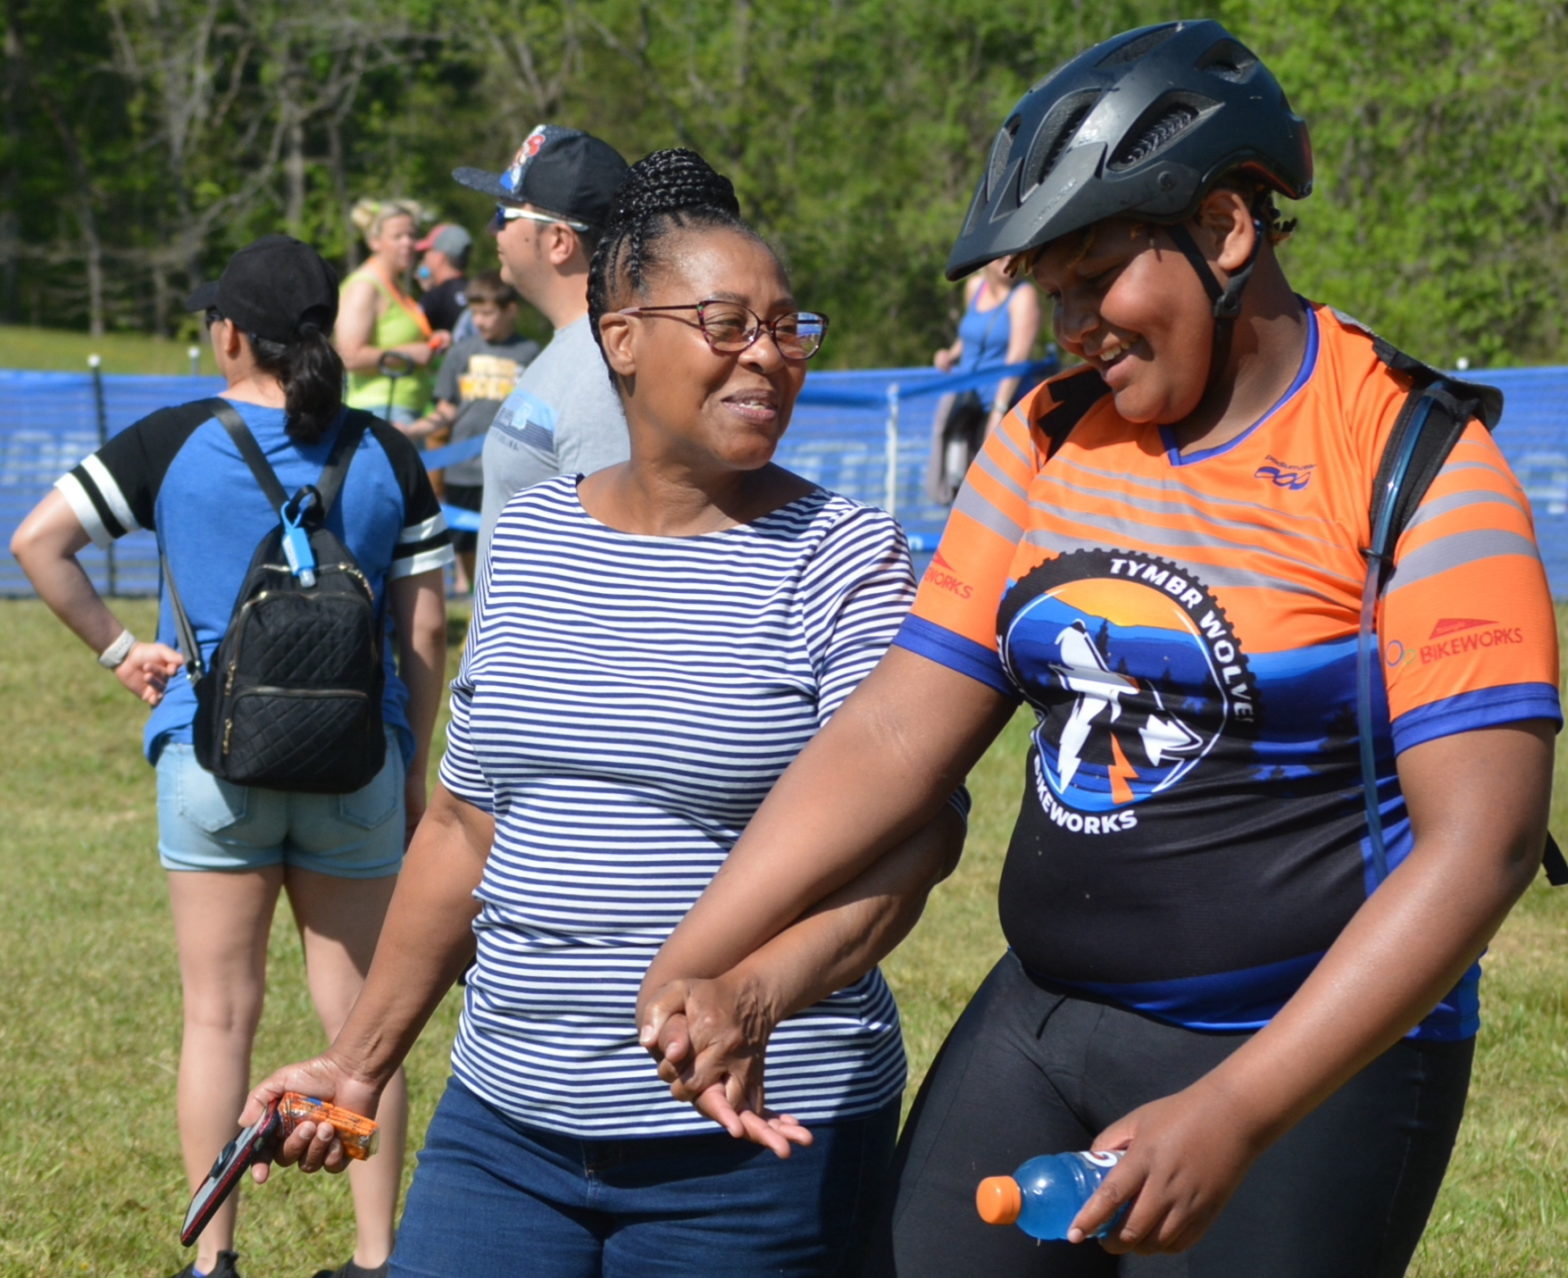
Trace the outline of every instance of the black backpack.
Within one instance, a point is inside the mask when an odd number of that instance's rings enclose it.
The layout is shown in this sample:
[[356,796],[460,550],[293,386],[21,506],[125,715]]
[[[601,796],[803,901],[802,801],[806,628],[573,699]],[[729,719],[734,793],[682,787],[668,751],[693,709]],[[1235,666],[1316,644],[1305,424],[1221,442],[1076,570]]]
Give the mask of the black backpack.
[[[195,757],[209,772],[232,783],[285,791],[339,794],[357,790],[374,778],[384,765],[382,617],[369,582],[350,551],[325,522],[371,414],[349,409],[319,480],[288,497],[240,415],[225,400],[213,399],[202,405],[225,426],[280,519],[257,546],[210,669],[203,669],[201,654],[164,555],[163,569],[197,702],[194,730]],[[295,573],[290,558],[314,560],[313,569]]]

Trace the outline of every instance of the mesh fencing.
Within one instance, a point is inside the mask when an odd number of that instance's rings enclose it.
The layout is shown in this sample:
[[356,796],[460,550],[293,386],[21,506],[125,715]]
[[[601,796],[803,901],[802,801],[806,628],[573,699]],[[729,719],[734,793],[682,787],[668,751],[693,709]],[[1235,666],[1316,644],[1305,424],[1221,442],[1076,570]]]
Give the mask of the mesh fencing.
[[[905,527],[919,562],[929,557],[946,516],[946,508],[928,500],[923,488],[934,412],[943,394],[975,388],[986,394],[1002,372],[1021,371],[1028,386],[1056,369],[1050,360],[1014,369],[983,369],[969,375],[945,375],[927,367],[810,374],[778,456],[783,465],[828,488],[891,510]],[[223,384],[218,378],[78,374],[0,370],[0,526],[7,538],[54,481],[113,434],[156,409],[219,393]],[[1533,503],[1539,541],[1555,597],[1568,599],[1568,368],[1535,368],[1464,373],[1502,388],[1507,406],[1497,439]],[[150,532],[134,532],[106,552],[90,546],[79,557],[97,588],[105,594],[153,594],[158,582],[157,548]],[[31,586],[9,554],[0,558],[0,596],[31,595]],[[456,461],[457,449],[431,453],[432,464]]]

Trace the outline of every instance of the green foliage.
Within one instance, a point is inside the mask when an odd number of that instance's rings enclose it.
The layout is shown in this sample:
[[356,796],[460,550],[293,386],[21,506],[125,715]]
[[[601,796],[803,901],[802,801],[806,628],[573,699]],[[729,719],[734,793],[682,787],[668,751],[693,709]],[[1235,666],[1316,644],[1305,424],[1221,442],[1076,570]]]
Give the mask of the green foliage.
[[1541,0],[1473,0],[1436,6],[1411,0],[1310,9],[1282,0],[1243,0],[1226,6],[1224,17],[1252,38],[1311,125],[1317,168],[1316,193],[1298,209],[1304,231],[1288,253],[1298,286],[1364,319],[1399,345],[1447,367],[1462,355],[1477,367],[1561,361],[1566,353],[1560,303],[1568,282],[1564,163],[1568,158],[1568,98],[1560,91],[1568,25],[1561,7]]
[[[791,260],[799,293],[836,319],[824,360],[836,366],[921,363],[950,336],[958,297],[941,272],[988,144],[1012,103],[1044,72],[1086,45],[1131,26],[1182,16],[1181,6],[1147,0],[1041,6],[1024,0],[809,0],[785,6],[746,0],[689,0],[674,9],[639,0],[348,0],[317,7],[286,0],[87,0],[73,8],[43,0],[11,0],[0,163],[0,243],[10,231],[24,250],[0,276],[0,321],[171,330],[183,291],[256,233],[289,228],[349,266],[361,252],[345,212],[357,197],[407,193],[478,230],[487,202],[449,181],[456,163],[500,168],[532,124],[549,119],[594,130],[633,159],[662,145],[694,146],[734,179],[746,210]],[[1312,125],[1319,179],[1287,259],[1300,290],[1353,312],[1403,346],[1440,364],[1465,356],[1476,366],[1568,359],[1560,299],[1568,293],[1568,96],[1561,92],[1568,20],[1550,0],[1298,4],[1290,0],[1221,0],[1213,11],[1268,61]]]

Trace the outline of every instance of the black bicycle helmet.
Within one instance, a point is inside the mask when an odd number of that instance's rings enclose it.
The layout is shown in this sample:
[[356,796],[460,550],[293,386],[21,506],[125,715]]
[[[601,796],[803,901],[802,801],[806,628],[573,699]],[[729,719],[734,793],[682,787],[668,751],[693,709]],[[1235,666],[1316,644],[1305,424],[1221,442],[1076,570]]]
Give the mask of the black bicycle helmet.
[[947,277],[956,280],[992,260],[1024,252],[1108,217],[1126,214],[1171,225],[1189,219],[1216,178],[1241,169],[1294,200],[1311,193],[1312,163],[1307,127],[1263,63],[1216,21],[1198,20],[1144,27],[1116,36],[1069,61],[1034,85],[1009,115],[992,146],[987,165],[947,264]]

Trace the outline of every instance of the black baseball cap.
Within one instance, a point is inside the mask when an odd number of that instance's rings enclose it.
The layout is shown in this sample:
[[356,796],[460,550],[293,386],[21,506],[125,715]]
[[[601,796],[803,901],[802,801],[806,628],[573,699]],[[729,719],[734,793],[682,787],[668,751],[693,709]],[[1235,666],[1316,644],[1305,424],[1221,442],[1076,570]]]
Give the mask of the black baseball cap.
[[337,316],[339,281],[336,272],[311,246],[291,237],[275,234],[262,237],[233,254],[219,279],[202,284],[186,300],[187,311],[216,310],[220,316],[232,320],[247,334],[285,344],[297,341],[307,329],[330,332]]
[[526,137],[506,171],[498,174],[467,166],[453,170],[453,178],[461,184],[511,204],[527,204],[597,228],[607,223],[617,188],[630,167],[610,145],[585,132],[550,124],[539,124]]

